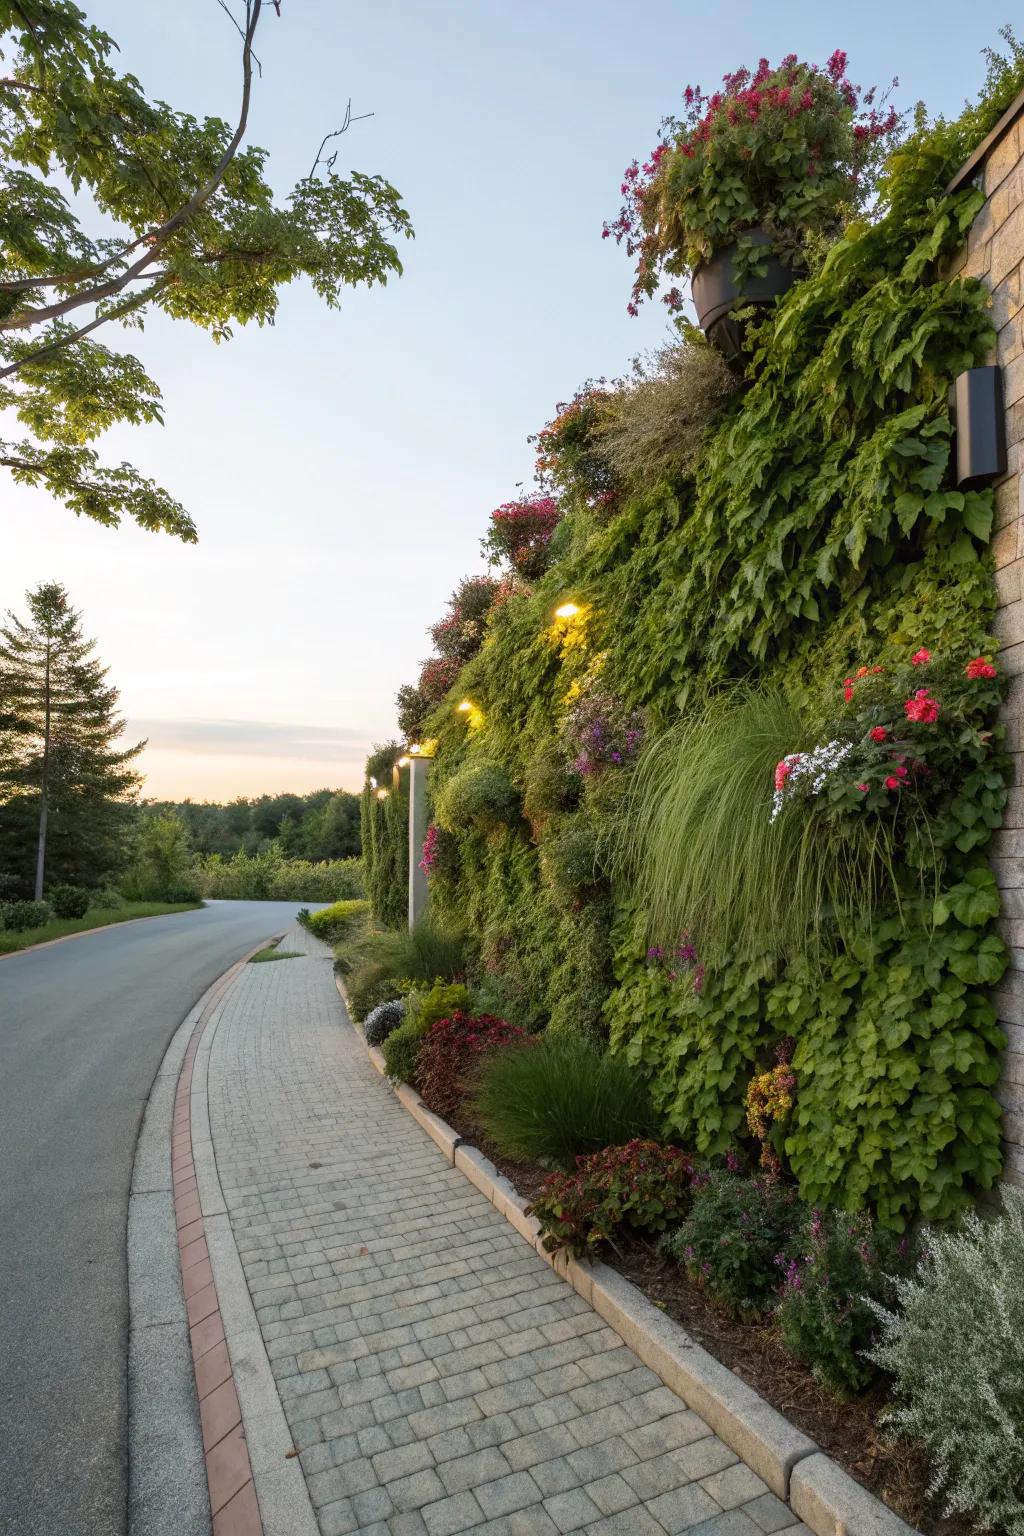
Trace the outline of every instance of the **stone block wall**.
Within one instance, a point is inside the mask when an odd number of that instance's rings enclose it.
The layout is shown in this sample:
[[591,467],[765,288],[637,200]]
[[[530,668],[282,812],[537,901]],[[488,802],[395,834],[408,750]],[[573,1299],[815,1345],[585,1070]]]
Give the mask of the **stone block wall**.
[[996,627],[999,643],[998,665],[1010,679],[1005,715],[1008,744],[1014,760],[1014,777],[1006,819],[994,845],[994,866],[1003,896],[1003,935],[1010,948],[1011,964],[995,996],[1008,1044],[998,1096],[1003,1107],[1006,1148],[1005,1178],[1024,1187],[1024,103],[1018,103],[1017,115],[998,129],[970,177],[983,187],[987,199],[971,230],[961,272],[981,279],[990,290],[998,343],[990,360],[1001,367],[1004,393],[1008,470],[995,487],[996,514],[993,544],[999,605]]

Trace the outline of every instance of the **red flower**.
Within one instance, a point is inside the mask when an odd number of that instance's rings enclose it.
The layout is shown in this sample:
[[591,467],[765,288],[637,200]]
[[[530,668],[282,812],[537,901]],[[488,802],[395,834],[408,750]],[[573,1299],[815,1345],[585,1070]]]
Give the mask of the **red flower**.
[[891,775],[886,778],[885,783],[886,787],[890,790],[894,790],[900,788],[900,780],[896,777]]
[[869,792],[869,785],[866,783],[861,783],[856,786],[859,791],[864,792]]
[[925,648],[920,648],[911,658],[911,664],[916,666],[928,663],[931,659],[931,653]]
[[844,680],[844,698],[847,703],[852,701],[854,694],[852,679],[848,678]]
[[886,741],[888,737],[888,732],[886,728],[881,726],[875,726],[869,733],[872,740],[878,743]]
[[981,678],[990,679],[997,675],[997,670],[995,666],[987,661],[982,655],[971,660],[966,667],[966,676],[972,680]]
[[917,689],[912,699],[905,700],[904,711],[907,719],[912,722],[919,723],[934,723],[939,717],[939,705],[930,695],[926,688]]

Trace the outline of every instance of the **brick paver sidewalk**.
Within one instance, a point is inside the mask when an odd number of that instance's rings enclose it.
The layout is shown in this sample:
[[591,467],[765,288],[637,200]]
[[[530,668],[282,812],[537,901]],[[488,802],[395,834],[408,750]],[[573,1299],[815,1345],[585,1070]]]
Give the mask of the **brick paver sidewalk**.
[[247,966],[225,1006],[214,1038],[208,1074],[211,1127],[225,1203],[271,1363],[323,1536],[361,1531],[373,1536],[449,1536],[466,1530],[504,1536],[577,1531],[643,1536],[687,1530],[705,1536],[755,1536],[785,1530],[809,1536],[790,1510],[646,1367],[441,1154],[378,1077],[343,1014],[325,948],[296,929],[281,944],[304,958]]

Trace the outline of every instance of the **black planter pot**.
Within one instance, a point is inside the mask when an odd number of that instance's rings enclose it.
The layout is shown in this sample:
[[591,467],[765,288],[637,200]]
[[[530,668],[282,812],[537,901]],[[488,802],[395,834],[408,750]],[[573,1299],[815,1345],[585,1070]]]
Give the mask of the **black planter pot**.
[[[764,276],[749,276],[737,281],[735,269],[737,246],[732,245],[722,249],[694,271],[692,279],[692,294],[700,326],[710,341],[730,360],[738,359],[744,352],[743,325],[731,317],[731,310],[751,305],[765,306],[772,303],[788,290],[796,280],[795,272],[774,252],[767,253]],[[770,245],[770,236],[762,228],[748,231],[752,244],[763,246]]]

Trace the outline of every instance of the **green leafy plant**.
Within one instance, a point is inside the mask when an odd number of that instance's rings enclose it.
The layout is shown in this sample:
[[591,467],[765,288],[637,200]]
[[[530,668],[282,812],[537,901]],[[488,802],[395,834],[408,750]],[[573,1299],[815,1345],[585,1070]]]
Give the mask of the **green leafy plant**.
[[516,820],[520,812],[519,798],[504,769],[493,761],[471,760],[441,787],[436,799],[435,812],[437,823],[447,832],[457,832],[468,823],[485,833]]
[[657,1123],[642,1079],[623,1059],[606,1054],[585,1037],[567,1030],[545,1035],[528,1050],[488,1055],[475,1075],[470,1096],[472,1115],[491,1141],[505,1156],[570,1169],[577,1156],[656,1135]]
[[894,1430],[926,1447],[933,1472],[932,1491],[944,1496],[946,1512],[966,1515],[977,1530],[1024,1531],[1024,1435],[1020,1411],[1024,1395],[1024,1195],[1011,1186],[1004,1186],[1002,1216],[988,1222],[969,1214],[958,1231],[926,1234],[924,1255],[915,1276],[897,1282],[895,1309],[875,1306],[882,1337],[870,1355],[875,1364],[890,1375],[893,1404],[884,1417]]
[[3,904],[0,908],[0,919],[3,927],[10,931],[19,932],[42,927],[47,923],[50,917],[50,908],[46,901],[39,902],[22,900]]
[[435,1023],[459,1013],[468,1012],[470,1005],[470,996],[465,984],[437,981],[430,987],[410,992],[406,1000],[406,1016],[404,1022],[387,1036],[382,1045],[388,1077],[414,1086],[419,1086],[418,1058],[423,1043]]
[[692,1160],[679,1149],[636,1138],[624,1146],[610,1146],[599,1152],[577,1158],[576,1172],[553,1174],[546,1181],[527,1212],[536,1216],[542,1226],[544,1247],[551,1252],[565,1249],[577,1258],[595,1252],[606,1243],[614,1246],[616,1236],[622,1227],[648,1236],[660,1234],[686,1211],[691,1197]]
[[310,933],[328,943],[335,943],[343,938],[369,913],[369,903],[359,898],[335,902],[315,912],[298,913],[299,919]]
[[351,1011],[356,1022],[362,1021],[381,1003],[395,999],[400,993],[399,982],[390,972],[387,966],[373,959],[363,959],[357,963],[346,977],[345,988]]
[[771,1309],[783,1280],[783,1272],[800,1249],[800,1232],[807,1214],[793,1187],[771,1177],[746,1178],[726,1168],[696,1179],[690,1211],[680,1226],[663,1241],[663,1252],[683,1264],[689,1276],[726,1310],[735,1316],[758,1317]]
[[62,919],[83,917],[88,910],[90,901],[90,891],[84,887],[67,884],[59,884],[51,887],[47,894],[47,899],[54,916]]
[[906,1277],[915,1265],[916,1245],[906,1237],[901,1238],[878,1228],[867,1213],[812,1212],[800,1236],[800,1252],[787,1262],[775,1316],[781,1341],[794,1357],[810,1367],[824,1388],[845,1397],[870,1385],[879,1372],[867,1357],[880,1327],[874,1303],[890,1307],[895,1303],[897,1277]]

